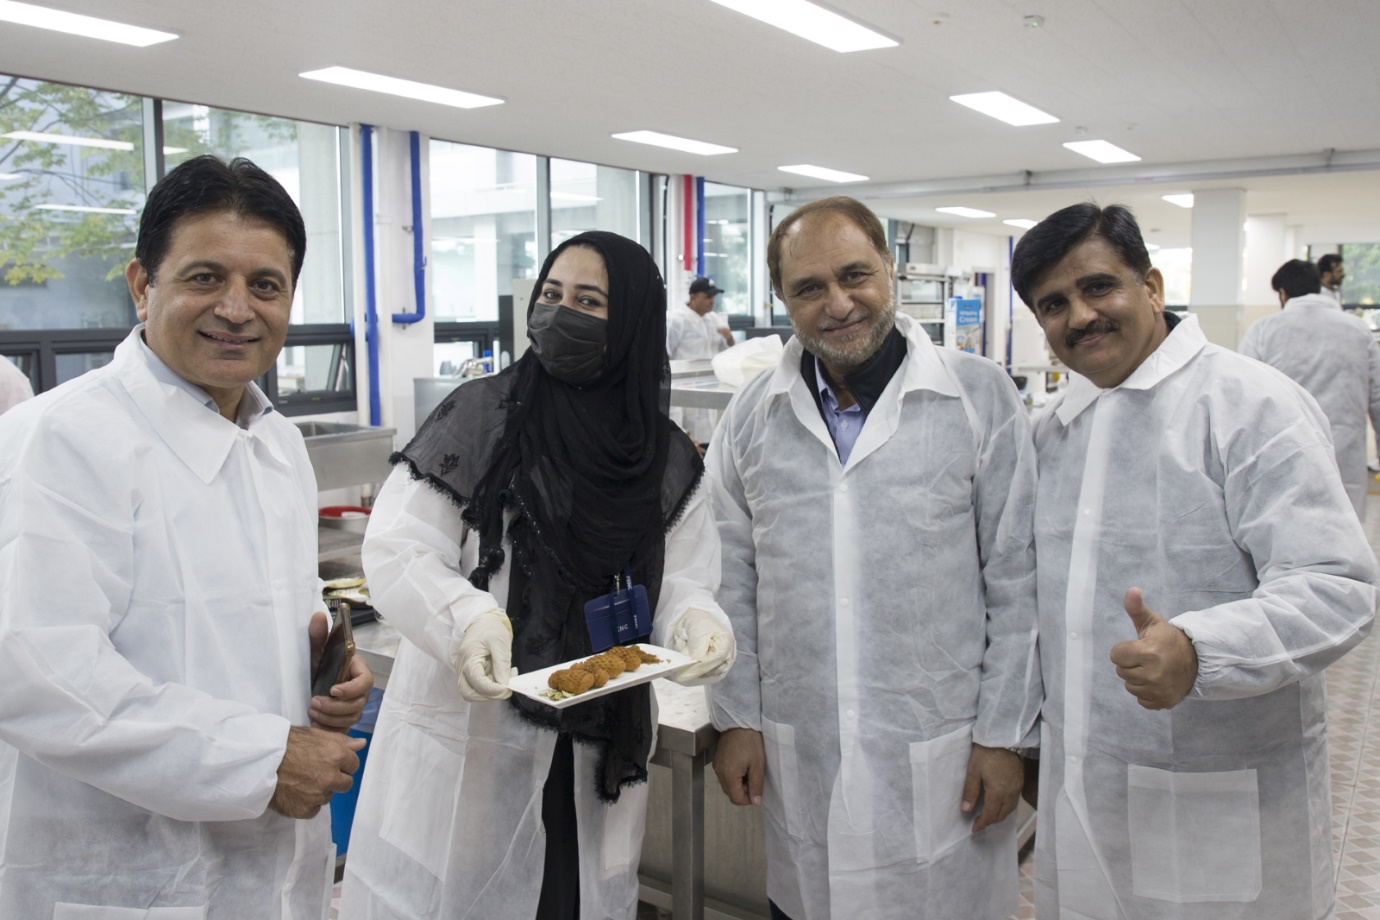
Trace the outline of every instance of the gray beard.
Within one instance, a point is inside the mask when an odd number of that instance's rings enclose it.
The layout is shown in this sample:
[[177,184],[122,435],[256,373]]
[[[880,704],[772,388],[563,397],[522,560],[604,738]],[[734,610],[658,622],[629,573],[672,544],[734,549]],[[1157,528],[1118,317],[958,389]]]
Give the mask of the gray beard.
[[861,341],[856,340],[841,348],[804,333],[792,317],[791,322],[794,334],[801,340],[802,346],[832,368],[842,371],[850,371],[859,367],[876,354],[895,324],[895,300],[893,294],[882,309],[881,315],[876,317],[877,322],[866,331]]

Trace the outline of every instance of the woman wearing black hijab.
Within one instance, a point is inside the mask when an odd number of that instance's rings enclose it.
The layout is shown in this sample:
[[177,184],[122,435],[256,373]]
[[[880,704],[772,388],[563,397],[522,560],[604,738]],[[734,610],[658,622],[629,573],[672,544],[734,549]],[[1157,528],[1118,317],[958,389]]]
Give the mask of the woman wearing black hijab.
[[646,684],[559,710],[511,693],[505,685],[511,675],[590,655],[584,604],[607,593],[624,566],[646,590],[653,617],[652,643],[677,648],[697,660],[676,676],[683,682],[716,681],[731,665],[735,649],[727,618],[712,599],[719,583],[719,542],[694,445],[665,415],[665,285],[642,246],[615,234],[590,231],[566,241],[545,261],[527,312],[531,349],[507,371],[461,385],[432,413],[410,444],[392,458],[397,466],[377,498],[362,553],[374,605],[404,636],[389,681],[353,826],[341,918],[483,918],[487,920],[597,920],[634,917],[646,798],[646,770],[656,731],[655,699]]

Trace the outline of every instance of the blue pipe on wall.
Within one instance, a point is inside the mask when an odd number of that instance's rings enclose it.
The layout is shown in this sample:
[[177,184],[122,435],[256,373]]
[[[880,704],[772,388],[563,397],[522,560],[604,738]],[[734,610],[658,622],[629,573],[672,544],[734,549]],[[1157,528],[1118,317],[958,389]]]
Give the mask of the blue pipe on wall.
[[394,323],[407,325],[418,322],[425,317],[425,271],[426,261],[423,251],[423,238],[420,163],[420,145],[419,132],[411,131],[410,136],[411,191],[413,248],[414,252],[414,280],[416,304],[416,311],[412,313],[393,313],[392,318]]
[[704,242],[705,236],[705,215],[704,211],[705,199],[705,178],[696,176],[696,225],[697,235],[694,250],[697,254],[697,276],[702,277],[706,275],[706,266]]
[[365,329],[369,382],[369,425],[377,426],[381,425],[381,403],[379,373],[378,317],[376,307],[375,267],[374,260],[374,234],[372,126],[362,124],[360,128],[362,187],[363,230],[365,281]]

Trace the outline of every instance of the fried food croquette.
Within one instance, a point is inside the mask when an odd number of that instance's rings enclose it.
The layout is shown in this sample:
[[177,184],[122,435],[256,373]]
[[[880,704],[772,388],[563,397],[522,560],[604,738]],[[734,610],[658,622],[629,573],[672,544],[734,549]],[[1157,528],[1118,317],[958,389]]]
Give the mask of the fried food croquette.
[[548,686],[552,689],[573,695],[578,695],[590,689],[595,685],[595,676],[587,671],[571,668],[553,672],[548,678]]
[[618,655],[606,652],[587,660],[609,673],[610,679],[617,677],[625,671],[627,667],[622,657]]
[[608,650],[608,653],[616,655],[622,659],[625,665],[625,670],[630,671],[635,671],[642,665],[643,661],[639,651],[635,647],[625,646],[616,646]]
[[601,668],[590,659],[576,664],[572,668],[584,671],[592,675],[594,679],[593,687],[597,689],[604,686],[607,682],[609,678],[609,674],[605,669]]

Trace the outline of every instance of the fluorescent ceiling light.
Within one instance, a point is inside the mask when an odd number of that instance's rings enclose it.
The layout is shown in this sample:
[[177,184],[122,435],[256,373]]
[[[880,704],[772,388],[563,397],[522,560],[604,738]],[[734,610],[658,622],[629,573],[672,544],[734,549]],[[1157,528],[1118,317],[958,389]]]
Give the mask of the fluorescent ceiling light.
[[360,89],[378,92],[466,109],[501,104],[504,100],[425,83],[381,75],[339,66],[334,66],[318,70],[300,73],[299,77]]
[[1013,226],[1024,229],[1030,229],[1036,226],[1038,222],[1030,219],[1006,219],[1002,222],[1007,225]]
[[23,131],[13,131],[3,136],[17,140],[46,143],[61,144],[127,151],[131,151],[135,148],[132,142],[107,139]]
[[111,208],[55,204],[41,204],[34,207],[37,209],[59,211],[110,214],[132,215],[137,212],[131,209]]
[[1067,142],[1062,145],[1073,151],[1102,163],[1138,162],[1142,158],[1104,140],[1085,141]]
[[1145,243],[1148,252],[1154,252],[1160,250],[1161,247],[1157,244],[1151,243]]
[[704,156],[736,153],[739,149],[646,130],[641,130],[610,135],[617,139],[658,146]]
[[[126,151],[132,151],[135,145],[131,142],[108,139],[22,131],[6,133],[3,137],[26,141],[79,146]],[[163,151],[166,156],[189,152],[187,148],[164,146]]]
[[22,176],[18,173],[0,173],[0,181],[7,181],[20,179]]
[[143,47],[179,38],[176,34],[129,25],[109,20],[62,11],[9,0],[0,0],[0,21],[37,27],[74,35],[116,42],[139,47]]
[[1177,194],[1163,195],[1162,198],[1165,201],[1185,209],[1191,209],[1194,205],[1194,196],[1191,192],[1184,194]]
[[934,209],[939,212],[970,218],[989,218],[997,216],[992,212],[966,207],[957,206],[955,207],[941,207]]
[[777,170],[838,183],[864,181],[869,180],[867,176],[806,164],[780,166]]
[[1059,119],[1045,112],[998,91],[949,96],[950,100],[1014,126],[1025,126],[1039,124],[1057,123]]
[[897,41],[856,22],[806,0],[712,0],[716,3],[836,51],[849,52],[898,46]]
[[551,192],[549,196],[553,199],[557,199],[592,203],[601,201],[602,199],[596,196],[572,193],[555,192]]

